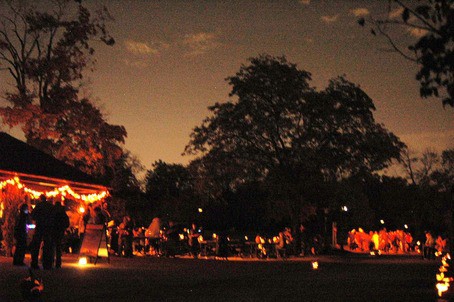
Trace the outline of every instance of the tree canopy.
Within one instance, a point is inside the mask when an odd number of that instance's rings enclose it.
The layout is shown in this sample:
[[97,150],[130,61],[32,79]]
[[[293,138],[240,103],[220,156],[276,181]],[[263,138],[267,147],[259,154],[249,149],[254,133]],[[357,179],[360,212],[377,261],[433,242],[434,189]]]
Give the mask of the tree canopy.
[[230,96],[236,99],[223,103],[217,103],[209,108],[212,114],[204,120],[202,124],[194,129],[185,153],[198,156],[196,161],[203,171],[216,171],[219,175],[218,179],[228,182],[230,187],[250,181],[273,179],[272,184],[282,184],[281,199],[297,203],[289,209],[289,213],[298,212],[305,194],[303,189],[316,184],[334,182],[352,175],[377,171],[387,166],[393,158],[399,158],[399,154],[404,145],[398,138],[373,119],[374,104],[370,97],[356,85],[341,77],[331,80],[326,90],[318,91],[310,86],[311,73],[299,69],[295,64],[288,62],[285,57],[273,57],[266,54],[250,59],[250,65],[242,65],[237,75],[226,78],[232,88]]
[[153,163],[152,169],[147,171],[146,180],[146,194],[148,199],[151,204],[151,209],[155,216],[159,216],[176,221],[190,223],[194,218],[196,211],[199,206],[197,197],[195,195],[192,176],[187,168],[180,164],[170,164],[160,160]]
[[105,8],[92,14],[80,1],[56,0],[45,4],[53,5],[46,11],[20,1],[2,1],[2,13],[0,17],[0,69],[6,72],[15,85],[3,95],[8,104],[0,109],[0,114],[4,124],[11,127],[19,126],[24,133],[28,143],[54,156],[91,174],[104,175],[107,168],[113,169],[114,161],[122,156],[122,145],[127,134],[123,126],[109,124],[100,110],[90,99],[79,97],[79,90],[83,83],[84,71],[94,65],[92,41],[96,40],[113,46],[114,40],[107,31],[106,24],[111,18]]
[[[372,25],[371,34],[385,37],[392,50],[398,53],[407,59],[416,62],[419,68],[416,78],[420,83],[420,96],[425,97],[433,96],[441,99],[443,104],[454,108],[454,0],[435,0],[413,1],[389,0],[387,14],[383,17],[360,18],[358,22],[362,27],[368,22]],[[405,28],[414,39],[406,45],[403,39],[395,35],[397,28]]]

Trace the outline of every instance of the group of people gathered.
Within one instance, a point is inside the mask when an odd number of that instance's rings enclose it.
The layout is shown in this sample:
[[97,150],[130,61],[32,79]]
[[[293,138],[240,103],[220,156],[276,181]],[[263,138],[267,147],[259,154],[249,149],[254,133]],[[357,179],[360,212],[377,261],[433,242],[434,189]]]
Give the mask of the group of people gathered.
[[370,252],[378,252],[398,254],[401,253],[417,252],[422,253],[424,258],[435,258],[435,254],[438,250],[440,254],[446,247],[446,240],[439,236],[435,239],[430,232],[425,232],[426,239],[423,243],[415,241],[411,233],[403,230],[387,231],[386,227],[378,231],[365,232],[361,227],[358,230],[354,229],[349,232],[347,242],[349,249],[353,251]]
[[62,241],[66,230],[69,226],[69,218],[60,202],[53,203],[46,199],[45,195],[41,195],[38,202],[29,215],[29,206],[26,202],[20,206],[19,214],[14,228],[15,250],[13,257],[13,265],[21,266],[25,265],[24,260],[27,247],[27,224],[34,220],[35,230],[30,244],[31,260],[30,268],[39,269],[39,256],[42,245],[42,267],[47,270],[52,269],[55,265],[55,268],[60,268],[62,264]]

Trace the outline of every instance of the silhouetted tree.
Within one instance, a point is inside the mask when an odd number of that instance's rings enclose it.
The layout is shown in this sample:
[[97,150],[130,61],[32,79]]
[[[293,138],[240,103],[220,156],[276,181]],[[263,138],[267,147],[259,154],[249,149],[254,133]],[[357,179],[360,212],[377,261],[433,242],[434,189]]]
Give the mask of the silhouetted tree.
[[[232,88],[230,96],[237,99],[224,103],[217,103],[208,109],[213,113],[203,121],[202,125],[194,129],[184,153],[197,155],[196,163],[201,167],[200,173],[216,173],[223,182],[223,187],[233,189],[244,182],[269,180],[280,210],[283,215],[291,216],[293,222],[298,222],[307,195],[303,189],[316,185],[320,188],[326,185],[359,173],[370,173],[386,167],[392,158],[399,158],[399,153],[403,145],[398,138],[375,121],[372,113],[375,109],[372,100],[357,86],[341,77],[331,80],[329,86],[323,91],[318,92],[309,85],[310,73],[299,69],[283,57],[276,58],[268,55],[251,58],[248,66],[243,65],[237,74],[227,79]],[[212,180],[213,174],[206,174]]]
[[146,194],[151,206],[153,214],[172,219],[181,222],[190,223],[196,216],[198,206],[197,199],[194,194],[192,177],[187,168],[180,164],[169,164],[160,160],[153,163],[151,170],[147,171],[146,180]]
[[[419,70],[415,77],[420,83],[420,96],[425,97],[434,96],[441,99],[444,105],[454,106],[454,0],[430,0],[418,1],[388,0],[388,14],[384,17],[372,17],[367,20],[372,26],[371,33],[385,37],[392,50],[398,53],[406,59],[417,63]],[[416,37],[413,42],[406,44],[403,39],[397,36],[398,28],[404,28],[412,35]],[[357,21],[362,26],[366,25],[366,21],[363,17]]]

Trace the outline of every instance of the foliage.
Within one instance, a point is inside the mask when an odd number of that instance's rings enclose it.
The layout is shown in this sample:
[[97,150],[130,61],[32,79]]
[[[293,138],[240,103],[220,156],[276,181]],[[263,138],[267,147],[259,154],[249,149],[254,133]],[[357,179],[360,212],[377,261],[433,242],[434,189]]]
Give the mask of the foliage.
[[3,241],[5,248],[7,256],[11,256],[14,243],[14,228],[16,223],[16,219],[18,215],[20,205],[24,202],[25,198],[24,192],[15,186],[7,185],[0,193],[0,202],[3,203],[4,208],[3,217],[3,223],[1,227],[1,230],[3,234]]
[[192,177],[187,168],[180,164],[169,164],[159,160],[152,164],[152,170],[147,171],[146,180],[146,194],[151,204],[152,211],[154,215],[180,222],[190,223],[196,215],[197,209],[200,205],[197,204],[197,198],[194,191],[193,181]]
[[450,149],[445,150],[440,154],[432,150],[426,150],[421,155],[417,155],[406,148],[403,157],[402,164],[406,173],[406,180],[411,184],[402,190],[407,197],[407,209],[411,209],[413,216],[413,220],[415,225],[419,226],[420,231],[429,229],[446,230],[452,222],[450,215],[452,215],[452,186],[454,182],[453,169],[453,157],[454,151]]
[[233,190],[241,184],[256,181],[264,181],[269,184],[279,209],[286,215],[291,215],[294,222],[298,221],[302,207],[311,197],[308,191],[314,192],[312,199],[320,205],[321,191],[337,181],[362,173],[371,173],[387,166],[392,158],[399,158],[399,153],[403,145],[398,138],[375,121],[372,113],[375,109],[372,100],[356,85],[341,77],[331,80],[329,86],[324,90],[319,92],[309,86],[310,73],[299,69],[283,57],[276,58],[268,55],[250,59],[250,66],[242,65],[238,74],[227,79],[232,88],[230,96],[237,99],[223,103],[217,103],[209,108],[212,114],[203,121],[202,125],[195,128],[185,151],[186,154],[194,154],[198,156],[193,163],[203,175],[213,182],[220,182],[222,190]]
[[[372,25],[371,34],[385,36],[392,49],[407,59],[416,62],[419,68],[416,78],[420,83],[420,96],[425,97],[434,96],[441,99],[443,104],[454,107],[454,15],[453,0],[435,0],[413,1],[389,0],[388,13],[386,17],[380,18],[371,18],[367,21]],[[394,30],[399,27],[403,27],[417,37],[405,47],[402,39],[392,34]],[[362,26],[366,25],[366,21],[363,17],[357,21]],[[394,17],[396,11],[400,13],[400,19]]]
[[0,16],[0,68],[7,71],[15,86],[3,96],[10,105],[0,108],[0,114],[5,124],[11,127],[20,126],[29,144],[89,173],[100,175],[105,174],[107,168],[112,168],[115,162],[123,154],[120,144],[124,143],[126,131],[123,126],[109,124],[99,109],[87,98],[79,98],[79,90],[83,82],[83,72],[95,63],[92,59],[94,52],[92,41],[97,39],[108,45],[113,45],[114,39],[108,34],[105,24],[111,19],[105,8],[92,14],[83,4],[67,0],[50,1],[52,6],[48,11],[43,11],[22,1],[7,1],[2,4],[6,10],[5,15]]
[[107,179],[111,179],[111,187],[113,192],[141,192],[142,188],[141,189],[142,184],[140,179],[136,176],[140,174],[144,171],[144,166],[140,163],[139,159],[128,151],[123,151],[121,157],[114,162],[113,168],[106,176]]

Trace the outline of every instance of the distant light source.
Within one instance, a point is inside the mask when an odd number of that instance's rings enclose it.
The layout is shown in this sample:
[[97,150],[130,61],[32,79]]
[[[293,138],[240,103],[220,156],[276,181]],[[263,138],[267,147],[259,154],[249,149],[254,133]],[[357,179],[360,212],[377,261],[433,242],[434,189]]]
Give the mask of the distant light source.
[[246,236],[244,237],[247,242],[249,240],[248,236]]
[[203,209],[202,208],[198,208],[198,212],[201,213],[203,212]]
[[348,210],[347,206],[342,206],[341,209],[342,211],[347,212]]
[[312,264],[312,268],[313,270],[317,270],[319,268],[319,264],[318,261],[313,261]]
[[26,225],[27,229],[35,229],[36,225],[34,224],[28,224]]
[[381,224],[384,224],[385,222],[382,218],[380,221]]
[[86,266],[88,262],[87,257],[80,257],[78,262],[79,266]]
[[80,208],[79,206],[79,211],[80,213],[84,213],[85,212],[85,208],[81,206]]
[[407,229],[408,229],[408,225],[406,224],[404,224],[404,228]]

